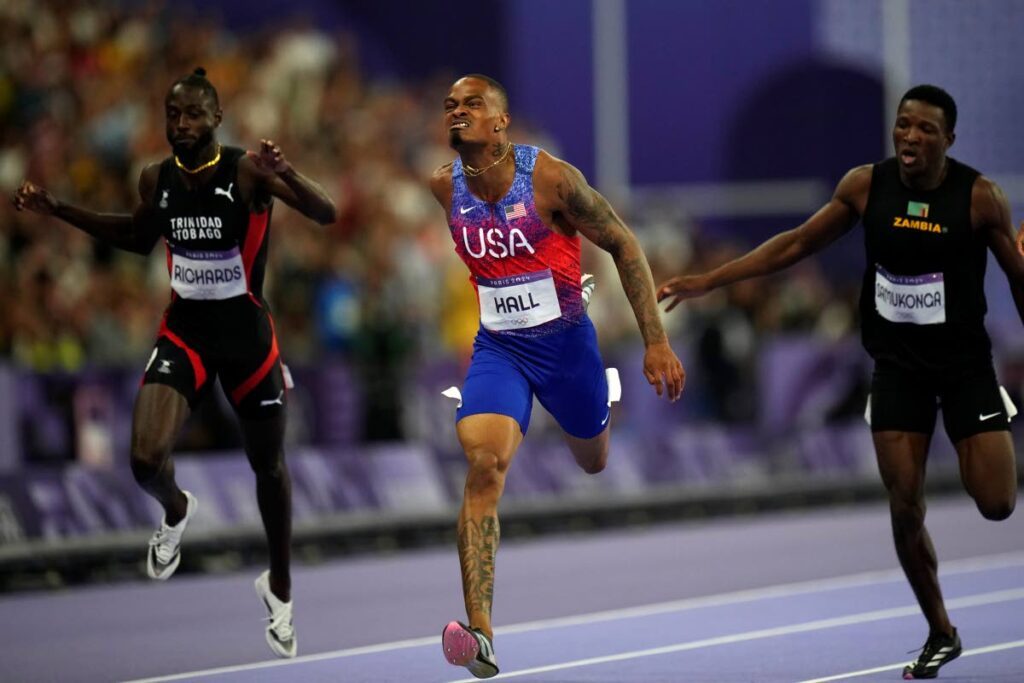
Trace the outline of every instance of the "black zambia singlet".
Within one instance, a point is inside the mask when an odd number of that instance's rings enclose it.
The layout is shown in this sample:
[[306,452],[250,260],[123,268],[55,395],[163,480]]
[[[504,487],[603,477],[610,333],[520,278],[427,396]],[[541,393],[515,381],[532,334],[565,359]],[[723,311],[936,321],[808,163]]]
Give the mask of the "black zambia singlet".
[[167,244],[167,260],[174,300],[201,301],[226,300],[250,294],[261,298],[267,256],[268,234],[271,208],[255,214],[241,199],[238,184],[238,162],[246,152],[240,148],[224,146],[221,150],[221,159],[211,177],[200,187],[193,189],[187,187],[172,157],[161,163],[155,198],[156,219]]
[[889,361],[913,371],[933,372],[975,368],[991,362],[991,343],[983,323],[987,308],[984,292],[987,246],[982,236],[971,229],[971,192],[979,172],[949,157],[946,177],[938,188],[928,191],[909,190],[900,180],[897,159],[891,158],[874,165],[868,201],[863,218],[866,258],[860,303],[863,344],[875,361]]

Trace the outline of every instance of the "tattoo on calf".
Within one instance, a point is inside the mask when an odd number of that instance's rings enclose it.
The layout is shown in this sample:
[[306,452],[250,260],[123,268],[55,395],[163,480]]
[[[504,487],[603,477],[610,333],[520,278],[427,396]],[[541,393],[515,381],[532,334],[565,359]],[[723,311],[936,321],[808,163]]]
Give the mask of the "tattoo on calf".
[[467,611],[471,613],[475,611],[490,615],[492,606],[495,569],[495,557],[500,535],[499,523],[496,516],[485,516],[479,520],[465,520],[459,531],[458,545]]

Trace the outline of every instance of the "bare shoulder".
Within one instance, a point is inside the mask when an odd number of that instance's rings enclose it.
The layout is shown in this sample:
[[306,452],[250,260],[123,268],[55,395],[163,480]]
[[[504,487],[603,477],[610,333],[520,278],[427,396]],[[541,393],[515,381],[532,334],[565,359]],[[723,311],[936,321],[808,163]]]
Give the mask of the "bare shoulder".
[[850,169],[839,182],[835,190],[833,198],[845,204],[853,209],[860,215],[864,213],[870,190],[873,173],[873,164],[865,164]]
[[141,171],[139,181],[139,193],[141,200],[145,203],[151,203],[154,197],[159,178],[160,168],[161,164],[157,161],[146,165]]
[[443,207],[447,207],[451,200],[453,188],[453,182],[452,178],[454,162],[448,162],[435,170],[431,175],[429,181],[430,188],[435,198]]
[[865,164],[853,168],[848,171],[840,181],[837,187],[837,191],[841,189],[848,191],[862,192],[866,193],[869,189],[873,174],[873,164]]
[[554,186],[568,182],[586,182],[584,175],[573,165],[552,155],[544,150],[539,150],[534,170],[534,181],[535,187],[546,185]]
[[589,185],[583,173],[569,163],[541,150],[538,155],[534,170],[533,182],[535,195],[541,203],[550,202],[555,209],[567,202],[570,197],[584,194]]
[[1012,224],[1009,202],[1001,187],[993,180],[983,175],[978,175],[972,187],[971,204],[972,223],[977,227],[1004,227]]
[[977,202],[994,202],[998,203],[1007,201],[1006,197],[1001,187],[993,180],[984,175],[978,175],[976,178],[972,187],[972,203]]
[[266,174],[258,168],[256,163],[253,159],[248,150],[238,157],[237,166],[239,172],[249,178],[261,178]]

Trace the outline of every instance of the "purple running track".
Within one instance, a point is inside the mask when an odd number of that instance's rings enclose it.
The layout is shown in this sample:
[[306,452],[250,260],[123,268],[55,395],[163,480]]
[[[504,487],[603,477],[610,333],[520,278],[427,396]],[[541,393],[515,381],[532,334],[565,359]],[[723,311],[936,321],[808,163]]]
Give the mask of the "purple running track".
[[[803,681],[906,663],[926,636],[926,627],[895,561],[886,506],[871,505],[692,523],[504,544],[499,554],[495,603],[496,647],[503,678],[527,681]],[[460,681],[470,674],[443,661],[439,632],[450,619],[463,618],[458,563],[454,548],[341,561],[294,570],[295,617],[301,658],[274,661],[263,639],[262,608],[251,585],[259,569],[228,576],[179,576],[166,583],[130,583],[0,598],[5,631],[0,653],[5,681],[104,681],[167,677],[171,680],[230,681]],[[965,656],[942,670],[942,680],[1024,681],[1024,525],[1019,515],[999,524],[985,521],[963,497],[932,502],[927,521],[940,557],[946,599],[964,642]],[[897,668],[849,678],[853,680],[899,680]],[[991,645],[995,651],[970,654]]]

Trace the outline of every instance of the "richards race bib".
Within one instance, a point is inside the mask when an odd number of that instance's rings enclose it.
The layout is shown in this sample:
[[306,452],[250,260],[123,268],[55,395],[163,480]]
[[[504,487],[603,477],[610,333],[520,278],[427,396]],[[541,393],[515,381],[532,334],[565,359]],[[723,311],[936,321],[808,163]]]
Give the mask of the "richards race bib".
[[493,279],[477,278],[478,291],[482,326],[491,331],[500,331],[531,328],[561,317],[561,310],[553,278],[550,269]]
[[226,299],[245,294],[248,290],[240,250],[236,247],[228,251],[203,251],[179,249],[172,248],[171,271],[171,288],[181,297],[186,299],[213,300]]
[[876,263],[875,294],[875,305],[879,315],[888,321],[921,325],[940,324],[946,322],[944,279],[943,273],[935,273],[912,276],[901,276],[890,274]]

